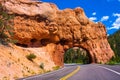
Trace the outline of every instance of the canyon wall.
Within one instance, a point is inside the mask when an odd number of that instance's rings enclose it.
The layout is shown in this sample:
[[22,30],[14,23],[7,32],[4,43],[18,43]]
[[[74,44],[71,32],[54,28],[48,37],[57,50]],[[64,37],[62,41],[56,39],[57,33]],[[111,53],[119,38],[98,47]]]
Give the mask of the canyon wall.
[[69,9],[59,10],[56,5],[52,3],[48,3],[36,1],[26,0],[27,1],[21,0],[5,0],[1,1],[2,6],[7,10],[9,14],[13,14],[15,15],[14,20],[14,27],[15,31],[14,38],[18,40],[18,44],[17,42],[16,45],[28,48],[33,48],[46,47],[46,49],[48,45],[51,45],[55,47],[49,47],[49,50],[53,50],[49,54],[54,63],[59,66],[63,66],[64,60],[63,61],[64,56],[64,52],[68,49],[74,47],[80,47],[88,51],[91,58],[91,63],[105,63],[109,61],[114,55],[114,53],[111,49],[109,44],[107,40],[106,28],[105,27],[101,22],[96,23],[89,20],[86,16],[83,9],[79,7],[74,9]]

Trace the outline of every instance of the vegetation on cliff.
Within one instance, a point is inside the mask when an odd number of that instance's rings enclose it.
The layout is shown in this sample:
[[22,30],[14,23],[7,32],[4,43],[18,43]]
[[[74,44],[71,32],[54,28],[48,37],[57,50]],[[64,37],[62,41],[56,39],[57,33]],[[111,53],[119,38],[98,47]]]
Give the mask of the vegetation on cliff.
[[108,42],[109,40],[110,45],[113,50],[115,54],[115,58],[114,56],[111,61],[112,63],[113,61],[119,63],[120,63],[120,30],[118,30],[118,31],[108,37]]
[[9,15],[2,7],[0,4],[0,43],[5,44],[8,42],[13,42],[13,40],[9,38],[12,36],[13,36],[13,30],[14,32],[13,25],[14,25],[12,19],[13,19],[13,15]]
[[34,58],[35,60],[36,56],[36,55],[32,53],[33,54],[30,54],[26,56],[28,60],[33,61]]

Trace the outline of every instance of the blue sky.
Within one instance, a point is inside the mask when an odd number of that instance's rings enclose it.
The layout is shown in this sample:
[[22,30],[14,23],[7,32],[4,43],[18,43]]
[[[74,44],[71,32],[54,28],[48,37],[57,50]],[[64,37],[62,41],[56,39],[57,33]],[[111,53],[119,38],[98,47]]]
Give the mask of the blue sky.
[[105,23],[106,29],[107,27],[107,32],[108,34],[112,34],[116,31],[120,29],[120,0],[42,0],[40,1],[47,2],[51,2],[56,4],[57,5],[60,10],[61,8],[61,10],[66,8],[70,8],[75,9],[73,8],[79,7],[83,8],[86,14],[89,19],[94,21],[95,22],[101,21],[104,25]]

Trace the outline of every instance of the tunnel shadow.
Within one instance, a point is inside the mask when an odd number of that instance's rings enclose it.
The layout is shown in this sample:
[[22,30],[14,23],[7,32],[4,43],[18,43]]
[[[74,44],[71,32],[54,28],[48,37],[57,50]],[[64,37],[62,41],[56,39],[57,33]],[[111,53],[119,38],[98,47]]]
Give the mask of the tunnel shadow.
[[65,52],[64,57],[64,63],[69,64],[74,64],[72,65],[77,64],[88,64],[92,63],[92,59],[90,54],[89,51],[81,47],[74,47],[69,49]]

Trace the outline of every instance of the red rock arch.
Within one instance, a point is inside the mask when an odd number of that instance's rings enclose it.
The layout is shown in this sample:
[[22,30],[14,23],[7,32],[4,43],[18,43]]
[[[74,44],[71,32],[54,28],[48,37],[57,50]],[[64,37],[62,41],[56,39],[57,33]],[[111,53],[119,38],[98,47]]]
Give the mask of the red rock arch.
[[[8,0],[10,1],[1,1],[1,3],[6,10],[11,14],[15,14],[14,21],[14,25],[15,33],[14,38],[17,39],[19,44],[25,44],[29,47],[38,47],[47,46],[50,44],[54,44],[54,52],[50,54],[53,60],[56,65],[63,65],[63,58],[64,50],[68,49],[68,48],[76,46],[81,47],[87,50],[90,54],[93,63],[105,63],[109,61],[114,55],[114,53],[111,49],[109,44],[107,40],[106,30],[104,25],[101,23],[100,22],[96,23],[93,22],[88,19],[85,14],[83,9],[81,8],[70,9],[60,10],[53,4],[41,2],[27,2],[12,0]],[[39,6],[35,6],[38,4],[39,4]],[[8,4],[8,3],[12,3],[9,5]],[[31,8],[29,7],[30,5],[31,7]],[[12,7],[9,6],[11,6],[12,4]],[[40,9],[39,11],[37,10]],[[16,7],[17,5],[17,9]],[[24,10],[23,8],[24,6]],[[41,42],[42,40],[42,44]]]

